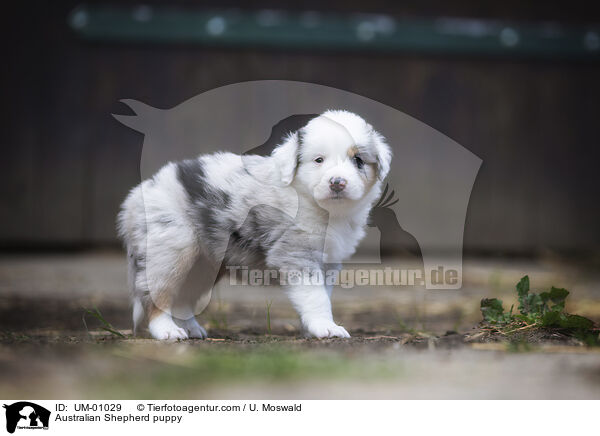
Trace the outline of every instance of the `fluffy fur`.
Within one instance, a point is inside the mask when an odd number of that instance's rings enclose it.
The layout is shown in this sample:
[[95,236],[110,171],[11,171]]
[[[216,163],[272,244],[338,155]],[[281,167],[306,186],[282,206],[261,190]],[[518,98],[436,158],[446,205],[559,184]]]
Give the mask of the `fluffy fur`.
[[[380,194],[382,181],[390,169],[391,151],[383,137],[358,115],[344,111],[327,111],[296,132],[291,132],[269,157],[217,153],[166,165],[152,178],[143,182],[132,190],[124,202],[118,217],[118,231],[127,248],[129,268],[129,284],[133,300],[134,330],[145,317],[151,334],[156,339],[171,340],[206,337],[206,332],[194,318],[208,303],[212,287],[224,265],[241,265],[258,268],[267,267],[281,272],[323,269],[328,265],[337,265],[352,255],[363,236],[371,207]],[[349,337],[348,331],[334,322],[330,302],[331,288],[324,285],[287,285],[285,289],[307,334],[314,337]]]

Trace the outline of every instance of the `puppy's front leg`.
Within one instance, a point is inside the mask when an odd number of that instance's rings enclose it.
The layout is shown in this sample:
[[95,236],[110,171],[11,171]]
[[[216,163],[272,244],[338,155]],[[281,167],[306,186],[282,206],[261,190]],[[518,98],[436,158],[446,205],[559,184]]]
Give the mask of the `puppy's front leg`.
[[336,324],[333,320],[330,297],[326,287],[322,285],[287,285],[286,291],[294,307],[298,313],[303,327],[308,335],[313,337],[320,338],[332,337],[349,338],[349,334],[343,327]]

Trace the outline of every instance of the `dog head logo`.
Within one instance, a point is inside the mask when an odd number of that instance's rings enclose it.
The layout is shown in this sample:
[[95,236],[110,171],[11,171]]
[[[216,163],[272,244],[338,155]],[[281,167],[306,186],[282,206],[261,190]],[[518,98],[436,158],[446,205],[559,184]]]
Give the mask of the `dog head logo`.
[[241,154],[243,159],[249,154],[268,155],[287,133],[294,132],[316,116],[332,108],[342,109],[358,114],[373,125],[387,140],[393,155],[383,194],[372,210],[366,236],[360,245],[376,251],[375,262],[379,262],[390,252],[406,251],[422,258],[424,270],[424,284],[427,289],[458,289],[462,287],[462,252],[465,217],[472,188],[482,161],[477,156],[433,128],[391,107],[346,91],[309,83],[286,81],[254,81],[225,86],[200,94],[171,109],[157,109],[135,100],[122,100],[136,115],[113,115],[124,125],[145,134],[140,166],[141,179],[149,178],[167,162],[188,159],[199,154],[226,151]]
[[49,420],[51,412],[45,408],[34,403],[23,401],[21,402],[17,402],[10,405],[4,405],[6,417],[6,430],[10,433],[14,433],[16,429],[48,429],[49,425]]

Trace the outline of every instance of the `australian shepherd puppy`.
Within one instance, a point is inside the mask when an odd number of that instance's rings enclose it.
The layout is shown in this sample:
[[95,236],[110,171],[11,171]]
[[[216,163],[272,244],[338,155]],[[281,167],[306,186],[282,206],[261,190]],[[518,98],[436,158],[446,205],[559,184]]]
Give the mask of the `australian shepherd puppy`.
[[[225,265],[275,269],[283,276],[300,271],[323,272],[326,268],[337,267],[354,253],[364,234],[370,209],[381,193],[381,185],[390,168],[391,152],[383,137],[358,115],[343,110],[330,110],[311,120],[298,131],[290,132],[268,156],[216,153],[166,165],[152,178],[144,181],[129,193],[118,216],[118,231],[127,248],[129,268],[129,284],[133,300],[134,331],[145,318],[151,335],[156,339],[175,340],[206,337],[206,332],[194,318],[208,305],[213,285],[223,272]],[[332,285],[290,279],[283,287],[298,314],[305,333],[313,337],[351,337],[345,329],[333,321],[330,297]]]

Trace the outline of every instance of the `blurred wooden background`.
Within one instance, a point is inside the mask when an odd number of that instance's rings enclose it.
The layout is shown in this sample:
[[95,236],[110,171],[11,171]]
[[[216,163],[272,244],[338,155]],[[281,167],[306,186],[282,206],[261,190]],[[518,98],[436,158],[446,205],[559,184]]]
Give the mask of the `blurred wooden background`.
[[[465,250],[489,252],[534,253],[549,249],[567,252],[597,250],[600,246],[600,177],[598,173],[600,133],[600,66],[598,62],[477,57],[443,55],[348,53],[224,48],[210,48],[193,45],[154,45],[83,42],[67,27],[67,15],[77,3],[14,5],[4,15],[11,22],[4,31],[5,61],[1,74],[3,86],[0,173],[0,247],[18,248],[115,245],[114,222],[118,207],[128,190],[138,182],[142,136],[115,121],[110,113],[128,113],[118,100],[130,97],[160,108],[170,108],[195,95],[222,85],[251,80],[274,79],[307,81],[351,91],[392,106],[441,131],[483,159],[470,202],[465,233]],[[383,12],[400,15],[451,15],[524,20],[546,19],[565,20],[578,24],[600,19],[574,6],[568,16],[552,4],[537,8],[510,1],[487,7],[473,1],[461,1],[452,8],[443,2],[426,2],[419,5],[392,5],[375,1],[365,5],[358,2],[334,2],[325,7],[339,11]],[[261,2],[262,7],[294,7],[277,2]],[[304,4],[309,9],[323,8],[321,1]],[[227,2],[226,6],[245,6],[240,2]]]

